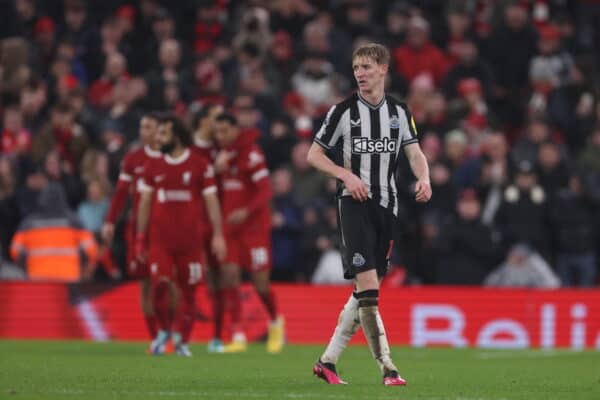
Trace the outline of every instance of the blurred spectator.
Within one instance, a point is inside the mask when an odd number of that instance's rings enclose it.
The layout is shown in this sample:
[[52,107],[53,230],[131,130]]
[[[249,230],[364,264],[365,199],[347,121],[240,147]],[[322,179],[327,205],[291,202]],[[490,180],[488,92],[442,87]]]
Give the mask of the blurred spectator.
[[448,59],[449,66],[453,66],[455,64],[463,57],[464,45],[468,45],[470,43],[470,37],[472,34],[471,28],[472,24],[472,19],[466,8],[458,5],[456,1],[454,4],[450,4],[446,13],[446,21],[447,31],[444,36],[442,47],[446,50]]
[[33,40],[34,36],[35,25],[39,17],[38,12],[37,5],[35,0],[15,0],[15,8],[17,15],[18,31],[26,40],[31,41]]
[[121,81],[129,79],[127,72],[127,62],[124,56],[118,52],[114,52],[107,56],[104,71],[100,78],[92,83],[89,89],[89,98],[92,106],[102,108],[108,108],[114,104],[113,95],[113,87]]
[[165,90],[169,85],[175,85],[181,93],[187,93],[184,82],[189,82],[190,78],[190,74],[183,64],[182,59],[182,51],[180,43],[174,39],[166,39],[160,43],[159,52],[159,65],[155,68],[147,75],[146,80],[148,87],[148,91],[152,93],[162,93],[162,96],[155,96],[151,99],[146,99],[148,103],[148,107],[152,109],[162,109],[166,107]]
[[24,127],[31,132],[35,132],[43,125],[45,114],[44,115],[47,99],[47,89],[45,85],[42,81],[33,78],[23,89],[20,96],[20,106],[24,121]]
[[272,273],[275,280],[294,281],[298,265],[299,247],[299,243],[302,227],[302,211],[295,203],[291,195],[292,187],[292,178],[288,169],[281,168],[273,171],[271,177],[274,196],[272,202],[272,219],[273,223],[272,236],[272,240],[274,267]]
[[541,256],[526,245],[522,244],[517,244],[510,249],[506,259],[499,267],[486,277],[484,284],[487,286],[517,288],[558,288],[560,285],[560,281],[553,272],[549,265]]
[[30,132],[25,129],[23,123],[23,117],[19,105],[8,105],[4,110],[1,139],[2,140],[0,148],[2,154],[14,157],[24,156],[30,151],[31,145],[31,137]]
[[77,209],[77,214],[83,226],[83,228],[95,234],[99,234],[109,205],[109,200],[107,194],[106,182],[104,183],[99,179],[94,179],[88,182],[86,200],[80,203]]
[[592,204],[586,195],[581,177],[577,174],[573,174],[569,179],[568,186],[559,190],[552,205],[550,215],[552,224],[553,246],[556,253],[556,268],[564,286],[592,286],[595,281],[597,266],[595,251],[596,235],[597,229],[595,225]]
[[[427,122],[429,108],[429,104],[431,103],[435,88],[433,80],[431,76],[427,74],[421,74],[411,81],[409,88],[409,91],[407,101],[414,119],[418,126],[425,125]],[[446,132],[438,132],[438,134],[443,134]]]
[[[28,278],[32,280],[51,280],[67,282],[76,282],[91,275],[95,264],[97,248],[91,232],[82,229],[81,225],[74,213],[70,211],[65,200],[64,193],[60,185],[49,184],[41,194],[38,206],[34,212],[24,219],[12,241],[11,254],[14,260],[26,268]],[[84,251],[85,260],[80,258],[79,251]]]
[[588,139],[587,145],[586,146],[579,155],[577,163],[580,168],[588,173],[600,173],[600,125],[595,127],[595,128]]
[[466,134],[460,130],[453,130],[447,134],[444,140],[445,154],[452,173],[452,179],[459,189],[463,189],[475,186],[478,178],[478,160],[470,156],[468,152],[468,140]]
[[484,94],[487,99],[491,99],[493,95],[493,90],[494,80],[491,68],[485,61],[479,58],[479,50],[472,40],[467,40],[455,45],[457,60],[456,64],[450,68],[444,79],[443,86],[444,93],[450,100],[458,95],[460,82],[468,78],[474,78],[480,83]]
[[455,206],[457,198],[457,188],[451,177],[451,173],[447,165],[442,162],[434,162],[430,164],[430,176],[432,189],[432,193],[434,189],[436,194],[435,198],[432,197],[430,201],[422,205],[422,209],[436,213],[440,218],[445,219],[453,214],[455,210]]
[[398,0],[393,3],[390,8],[385,17],[385,28],[383,34],[383,43],[390,48],[394,48],[399,43],[404,43],[408,29],[408,26],[410,18],[410,7],[409,3],[403,0]]
[[266,9],[257,7],[248,7],[241,18],[239,30],[233,40],[233,44],[234,48],[238,49],[249,44],[255,46],[258,50],[257,55],[261,57],[265,55],[271,43],[271,33],[269,27],[270,23],[269,20],[270,16]]
[[431,132],[436,134],[440,137],[450,130],[453,124],[449,117],[447,101],[443,94],[439,90],[428,94],[425,104],[424,115],[418,124],[419,131],[427,133]]
[[289,34],[283,30],[279,30],[274,34],[270,49],[269,50],[269,58],[275,70],[277,70],[280,78],[279,81],[279,89],[283,92],[287,92],[291,87],[291,78],[297,66],[297,61],[294,54],[293,41]]
[[443,284],[475,285],[481,284],[496,261],[500,251],[500,237],[489,227],[484,225],[480,219],[480,202],[475,191],[471,189],[466,189],[460,195],[456,208],[457,218],[441,229],[435,246],[441,255],[436,274],[436,283]]
[[281,0],[276,2],[272,5],[272,9],[270,21],[271,29],[274,33],[280,30],[284,30],[287,32],[293,37],[299,37],[304,27],[316,10],[308,0]]
[[325,212],[322,204],[316,201],[306,206],[303,210],[303,228],[301,232],[300,249],[300,254],[299,259],[303,261],[298,267],[299,278],[303,281],[309,281],[324,252],[337,249],[339,245],[339,236],[337,232],[337,219],[335,207]]
[[292,83],[294,90],[298,92],[303,98],[307,100],[312,109],[324,108],[333,103],[334,89],[333,81],[334,77],[333,65],[328,62],[319,54],[309,54],[292,77]]
[[220,38],[224,36],[226,28],[223,23],[222,14],[217,4],[217,0],[206,0],[197,3],[196,12],[196,22],[194,26],[194,34],[193,45],[194,53],[198,56],[202,56],[208,54],[216,45]]
[[413,16],[410,21],[405,44],[395,49],[393,55],[396,72],[401,75],[410,83],[421,74],[425,74],[430,75],[436,86],[441,83],[446,73],[447,67],[447,61],[445,56],[442,51],[429,40],[429,24],[423,17],[417,16]]
[[345,2],[345,29],[353,40],[364,36],[377,37],[381,37],[381,27],[372,23],[372,9],[373,5],[367,0],[349,0]]
[[16,98],[31,76],[31,71],[27,63],[28,59],[28,43],[22,38],[8,38],[0,41],[0,93],[3,96],[9,95]]
[[34,31],[33,54],[34,61],[32,65],[37,73],[38,74],[45,77],[48,74],[51,61],[54,55],[54,51],[57,37],[55,22],[48,16],[43,16],[36,21]]
[[529,114],[542,114],[546,112],[556,125],[566,128],[569,124],[572,113],[569,106],[570,96],[567,90],[568,86],[582,81],[582,77],[571,55],[561,48],[561,32],[555,25],[551,24],[540,28],[538,47],[539,54],[532,58],[529,69],[529,74],[533,92],[529,102]]
[[270,170],[274,170],[290,163],[292,150],[297,141],[297,140],[292,130],[291,122],[285,117],[279,117],[272,121],[271,126],[269,130],[269,134],[262,137],[260,141],[261,147],[265,152],[267,164]]
[[194,100],[195,100],[201,103],[225,104],[227,100],[224,91],[224,81],[222,72],[214,59],[209,57],[205,57],[197,62],[194,68],[194,72],[195,86],[191,93]]
[[74,43],[77,57],[82,60],[91,79],[96,79],[100,74],[100,69],[97,65],[97,54],[95,50],[99,48],[100,40],[98,33],[88,17],[86,2],[82,0],[65,0],[64,19],[65,24],[62,28],[61,37],[69,40]]
[[20,221],[20,215],[16,197],[17,181],[14,166],[10,159],[4,156],[0,156],[0,222],[0,246],[5,253],[0,253],[0,257],[8,257],[8,250],[10,245],[10,241],[15,232]]
[[529,21],[529,17],[525,3],[513,1],[505,8],[502,23],[494,29],[486,45],[484,56],[492,69],[498,85],[498,94],[507,101],[502,104],[509,109],[508,115],[514,118],[520,116],[515,114],[516,110],[515,106],[523,103],[522,98],[527,87],[529,62],[536,52],[537,35]]
[[67,105],[61,104],[53,107],[51,113],[50,120],[33,139],[32,150],[32,156],[34,161],[41,162],[45,159],[47,154],[53,151],[57,151],[61,159],[64,160],[72,171],[76,171],[82,158],[88,142],[87,135],[83,128],[74,121],[74,114]]
[[291,168],[294,185],[293,184],[292,195],[294,200],[299,206],[303,207],[318,198],[324,193],[327,177],[310,167],[307,160],[308,151],[311,145],[310,141],[300,141],[293,147],[291,160],[292,162]]
[[541,144],[552,139],[549,125],[545,119],[535,118],[529,121],[526,128],[525,135],[512,147],[511,154],[514,162],[518,164],[522,161],[526,161],[531,164],[535,164],[537,160]]
[[540,145],[539,150],[537,164],[539,183],[547,194],[552,197],[556,194],[557,191],[568,186],[570,171],[565,160],[562,157],[559,146],[550,141]]
[[503,198],[495,217],[495,223],[502,233],[506,244],[512,244],[520,242],[530,245],[545,258],[549,260],[549,240],[547,198],[543,188],[539,186],[533,164],[527,161],[522,161],[517,166],[517,171],[511,184],[505,188]]
[[486,139],[483,145],[483,151],[481,156],[480,173],[477,188],[484,197],[482,216],[482,221],[487,225],[492,225],[494,217],[503,198],[503,189],[509,184],[509,180],[514,172],[514,167],[508,153],[508,144],[505,137],[502,132],[492,132]]
[[44,160],[43,167],[45,175],[49,182],[54,182],[60,184],[65,193],[65,195],[68,205],[74,210],[84,197],[85,188],[78,174],[74,173],[69,165],[65,162],[61,160],[57,151],[51,151],[46,156]]

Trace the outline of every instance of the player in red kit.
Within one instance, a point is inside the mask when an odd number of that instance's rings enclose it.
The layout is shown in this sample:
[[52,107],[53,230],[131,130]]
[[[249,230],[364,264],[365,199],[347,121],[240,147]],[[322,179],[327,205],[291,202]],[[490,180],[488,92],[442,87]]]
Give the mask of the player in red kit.
[[[204,248],[207,255],[206,282],[209,295],[212,301],[214,329],[213,337],[209,342],[207,348],[209,352],[214,353],[223,352],[224,348],[222,335],[223,331],[224,307],[224,290],[220,287],[219,278],[219,263],[209,251],[210,247],[210,236],[211,238],[210,226],[207,226],[208,230],[205,235]],[[194,145],[194,150],[212,162],[213,163],[218,150],[214,140],[214,127],[216,117],[224,111],[222,106],[218,104],[207,104],[198,113],[195,120]],[[216,176],[217,180],[217,186],[220,186],[218,180],[219,176]]]
[[284,334],[283,318],[277,315],[276,301],[270,287],[270,271],[272,262],[271,245],[271,219],[270,202],[272,195],[268,171],[263,153],[255,142],[257,137],[249,132],[242,134],[238,126],[236,118],[229,114],[222,114],[217,117],[215,127],[215,138],[220,149],[214,164],[221,181],[224,229],[228,247],[227,257],[220,267],[221,275],[220,283],[226,292],[226,301],[231,305],[232,321],[234,334],[232,343],[225,346],[225,352],[237,352],[246,350],[246,339],[241,327],[241,305],[239,297],[239,287],[241,279],[240,267],[245,268],[250,274],[257,293],[268,311],[270,319],[267,351],[273,353],[280,352],[283,346]]
[[[210,223],[212,228],[211,250],[219,261],[225,257],[226,249],[221,224],[220,208],[213,168],[206,159],[191,149],[192,139],[182,123],[174,116],[166,116],[160,125],[157,138],[164,157],[147,163],[141,188],[141,195],[137,222],[136,253],[141,260],[147,257],[151,277],[153,298],[159,330],[151,346],[153,354],[162,354],[166,341],[171,337],[178,355],[191,356],[187,345],[193,326],[195,310],[195,288],[202,278],[205,255],[200,245],[203,241],[206,230],[204,226]],[[174,316],[170,307],[172,297],[177,299]]]
[[149,271],[146,264],[136,259],[134,252],[134,247],[136,227],[136,218],[140,195],[138,191],[139,182],[144,172],[144,166],[149,160],[161,158],[162,154],[158,149],[158,145],[156,141],[156,133],[158,126],[158,116],[154,114],[146,114],[140,121],[139,131],[141,147],[130,150],[122,160],[120,173],[114,194],[102,228],[102,237],[106,244],[110,245],[114,235],[116,221],[123,212],[128,199],[131,199],[131,207],[125,227],[125,242],[127,246],[127,269],[129,277],[140,280],[141,294],[141,306],[150,337],[154,338],[157,332],[154,312],[151,301]]

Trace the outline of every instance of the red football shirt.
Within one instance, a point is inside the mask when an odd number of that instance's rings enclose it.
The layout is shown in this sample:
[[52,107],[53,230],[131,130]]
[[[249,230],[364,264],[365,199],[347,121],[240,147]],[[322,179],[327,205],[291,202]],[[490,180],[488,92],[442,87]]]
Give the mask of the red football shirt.
[[209,223],[206,218],[204,195],[217,191],[214,175],[214,170],[205,158],[188,148],[181,156],[176,159],[166,156],[146,164],[146,169],[140,190],[153,192],[153,198],[149,228],[149,235],[150,245],[161,245],[170,251],[185,252],[197,247],[201,243],[206,227]]
[[[271,213],[270,209],[271,189],[269,174],[263,152],[255,142],[241,147],[236,147],[231,150],[234,156],[230,161],[229,168],[221,174],[223,219],[225,231],[228,235],[240,233],[264,232],[271,230]],[[227,223],[228,216],[233,211],[240,208],[246,208],[250,212],[246,221],[242,224],[236,225]]]
[[136,219],[136,215],[140,197],[139,190],[140,184],[144,174],[146,164],[153,159],[158,159],[162,157],[162,152],[153,150],[149,146],[144,146],[136,149],[130,150],[122,159],[118,183],[106,217],[106,221],[114,224],[116,220],[123,210],[128,196],[132,196],[131,208],[128,219],[131,224],[135,224]]

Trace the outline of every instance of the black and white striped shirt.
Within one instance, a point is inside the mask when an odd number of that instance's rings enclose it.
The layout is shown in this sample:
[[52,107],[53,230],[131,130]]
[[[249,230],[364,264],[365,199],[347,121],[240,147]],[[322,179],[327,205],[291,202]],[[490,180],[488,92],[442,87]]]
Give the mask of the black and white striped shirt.
[[[350,170],[366,184],[369,192],[369,197],[384,207],[389,208],[396,216],[398,211],[398,202],[395,175],[400,150],[403,146],[417,142],[417,133],[414,120],[406,104],[386,95],[378,105],[371,104],[356,93],[330,109],[322,126],[315,136],[314,141],[326,149],[330,149],[341,142],[343,167]],[[351,195],[343,186],[340,191],[342,196]]]

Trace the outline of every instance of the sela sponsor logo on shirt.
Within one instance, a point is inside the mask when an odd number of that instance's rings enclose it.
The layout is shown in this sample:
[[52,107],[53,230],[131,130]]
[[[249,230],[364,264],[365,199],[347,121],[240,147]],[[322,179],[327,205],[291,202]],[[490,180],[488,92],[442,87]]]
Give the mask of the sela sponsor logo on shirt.
[[384,153],[396,153],[396,141],[390,138],[385,137],[385,138],[374,139],[363,137],[353,137],[352,140],[352,153],[357,154]]

